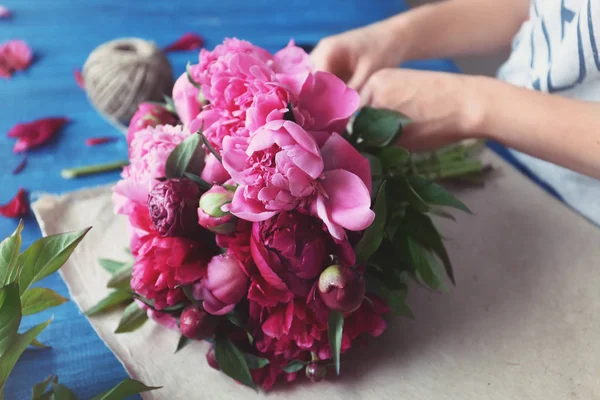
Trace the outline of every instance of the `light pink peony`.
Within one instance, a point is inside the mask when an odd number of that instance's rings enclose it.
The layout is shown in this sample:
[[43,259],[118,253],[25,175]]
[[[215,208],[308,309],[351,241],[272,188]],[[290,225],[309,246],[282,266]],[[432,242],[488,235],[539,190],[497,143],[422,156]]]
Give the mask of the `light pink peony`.
[[194,287],[194,297],[202,299],[204,309],[209,313],[215,315],[224,315],[232,311],[240,300],[246,296],[248,287],[248,277],[244,274],[244,269],[240,261],[231,255],[217,255],[209,262],[207,272],[205,278]]
[[200,90],[191,83],[188,78],[187,73],[183,73],[177,80],[173,88],[173,100],[177,114],[184,125],[186,126],[197,117],[201,110],[200,95]]
[[[346,141],[335,133],[328,137],[321,150],[312,135],[292,121],[271,121],[256,132],[247,146],[242,138],[226,138],[224,142],[223,163],[233,180],[240,185],[235,194],[230,210],[234,215],[249,221],[264,221],[282,211],[289,211],[300,207],[311,211],[325,222],[331,234],[337,239],[345,238],[344,229],[359,231],[369,226],[374,219],[369,192],[370,176],[368,161]],[[359,172],[360,167],[367,169]]]
[[156,104],[148,103],[141,103],[138,107],[138,109],[131,119],[127,134],[127,143],[130,144],[133,140],[136,133],[148,127],[154,127],[158,125],[174,125],[177,121],[174,115],[168,111],[165,107]]
[[301,48],[295,45],[294,41],[291,39],[287,46],[276,53],[273,57],[272,68],[276,75],[277,80],[289,88],[290,91],[296,95],[299,93],[309,73],[313,71],[314,67],[309,55]]
[[202,171],[201,176],[202,179],[212,184],[223,184],[231,178],[228,172],[224,168],[221,162],[211,153],[207,152],[205,159],[205,165]]

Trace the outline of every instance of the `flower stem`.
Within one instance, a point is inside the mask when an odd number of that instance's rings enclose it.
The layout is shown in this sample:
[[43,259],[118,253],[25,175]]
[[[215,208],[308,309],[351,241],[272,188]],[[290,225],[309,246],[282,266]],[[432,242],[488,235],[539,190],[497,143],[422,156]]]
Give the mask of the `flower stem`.
[[128,160],[120,160],[122,161],[117,161],[103,164],[99,164],[65,169],[61,171],[61,176],[65,179],[71,179],[89,175],[119,170],[128,164]]

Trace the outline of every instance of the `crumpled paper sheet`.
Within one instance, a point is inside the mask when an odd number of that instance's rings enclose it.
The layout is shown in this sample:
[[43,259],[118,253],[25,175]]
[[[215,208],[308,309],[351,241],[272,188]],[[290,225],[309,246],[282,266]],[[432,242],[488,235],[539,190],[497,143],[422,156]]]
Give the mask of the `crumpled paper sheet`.
[[[382,336],[352,350],[343,356],[342,376],[320,383],[283,386],[259,395],[282,399],[341,399],[472,400],[491,399],[600,399],[600,230],[543,192],[490,152],[484,155],[500,172],[482,188],[463,189],[455,193],[474,211],[475,216],[457,214],[458,222],[440,221],[455,267],[457,286],[446,295],[414,287],[408,300],[417,320],[393,318]],[[135,379],[164,388],[144,395],[145,399],[236,399],[258,395],[210,368],[205,361],[206,343],[195,343],[174,354],[179,335],[149,322],[133,334],[113,335],[120,313],[91,318],[94,328]],[[112,214],[110,189],[105,187],[61,196],[43,196],[33,207],[43,232],[49,234],[82,228],[89,225],[95,226],[62,270],[62,275],[79,307],[85,311],[107,294],[107,274],[96,262],[99,257],[122,258],[127,240],[125,220]]]

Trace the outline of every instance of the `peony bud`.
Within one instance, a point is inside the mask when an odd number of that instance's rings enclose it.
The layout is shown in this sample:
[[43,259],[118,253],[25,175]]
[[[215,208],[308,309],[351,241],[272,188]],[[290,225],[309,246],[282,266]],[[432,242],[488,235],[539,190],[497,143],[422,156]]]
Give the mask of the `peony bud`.
[[248,279],[239,260],[230,255],[222,254],[213,257],[208,265],[206,275],[202,281],[195,286],[194,291],[194,297],[202,299],[204,309],[209,313],[215,315],[224,315],[232,311],[240,300],[246,296],[248,289]]
[[319,277],[318,286],[318,290],[321,298],[327,307],[334,311],[345,313],[352,312],[359,308],[364,298],[366,287],[365,280],[355,268],[343,268],[339,265],[332,265],[323,271]]
[[224,168],[221,162],[212,153],[208,152],[207,153],[204,161],[205,163],[204,167],[201,173],[201,178],[211,184],[222,184],[231,178],[228,172]]
[[309,362],[306,367],[305,372],[307,377],[311,382],[315,382],[322,381],[325,377],[327,373],[326,367],[315,362]]
[[177,121],[176,117],[164,107],[158,104],[146,103],[141,103],[132,118],[127,133],[127,143],[130,144],[137,132],[149,127],[154,127],[160,125],[175,125]]
[[208,362],[209,366],[218,371],[220,371],[220,368],[217,362],[215,353],[214,346],[211,346],[206,354],[207,364]]
[[148,203],[150,215],[153,223],[158,232],[163,236],[186,236],[196,233],[200,228],[196,221],[196,209],[201,193],[197,185],[192,181],[186,178],[174,178],[166,181],[157,183],[149,194]]
[[184,309],[180,317],[180,328],[183,335],[184,336],[191,339],[203,340],[212,336],[216,325],[214,318],[202,310],[195,306],[191,305]]
[[222,234],[228,234],[232,233],[236,230],[237,222],[237,218],[227,211],[223,211],[223,207],[231,202],[233,198],[233,193],[222,186],[215,185],[201,196],[198,211],[198,223],[203,227],[214,232]]

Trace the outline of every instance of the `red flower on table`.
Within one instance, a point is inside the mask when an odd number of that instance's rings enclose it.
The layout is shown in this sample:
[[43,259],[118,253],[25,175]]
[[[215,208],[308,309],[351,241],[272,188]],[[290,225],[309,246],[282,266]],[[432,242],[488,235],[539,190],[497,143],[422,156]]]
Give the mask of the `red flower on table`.
[[0,206],[0,215],[9,218],[18,218],[22,217],[27,213],[29,208],[26,193],[24,189],[20,188],[15,197],[6,204]]
[[33,58],[33,53],[28,44],[21,40],[11,40],[0,44],[0,77],[7,78],[7,79],[11,77],[13,72],[27,69],[31,63]]
[[63,125],[70,121],[66,118],[62,117],[53,117],[36,120],[28,123],[20,123],[16,125],[8,132],[7,136],[11,138],[16,138],[18,139],[13,149],[14,153],[24,152],[30,149],[38,147],[43,145],[49,141]]
[[185,51],[197,49],[201,48],[204,44],[204,39],[198,35],[191,33],[186,33],[177,40],[163,49],[166,52],[181,51]]

